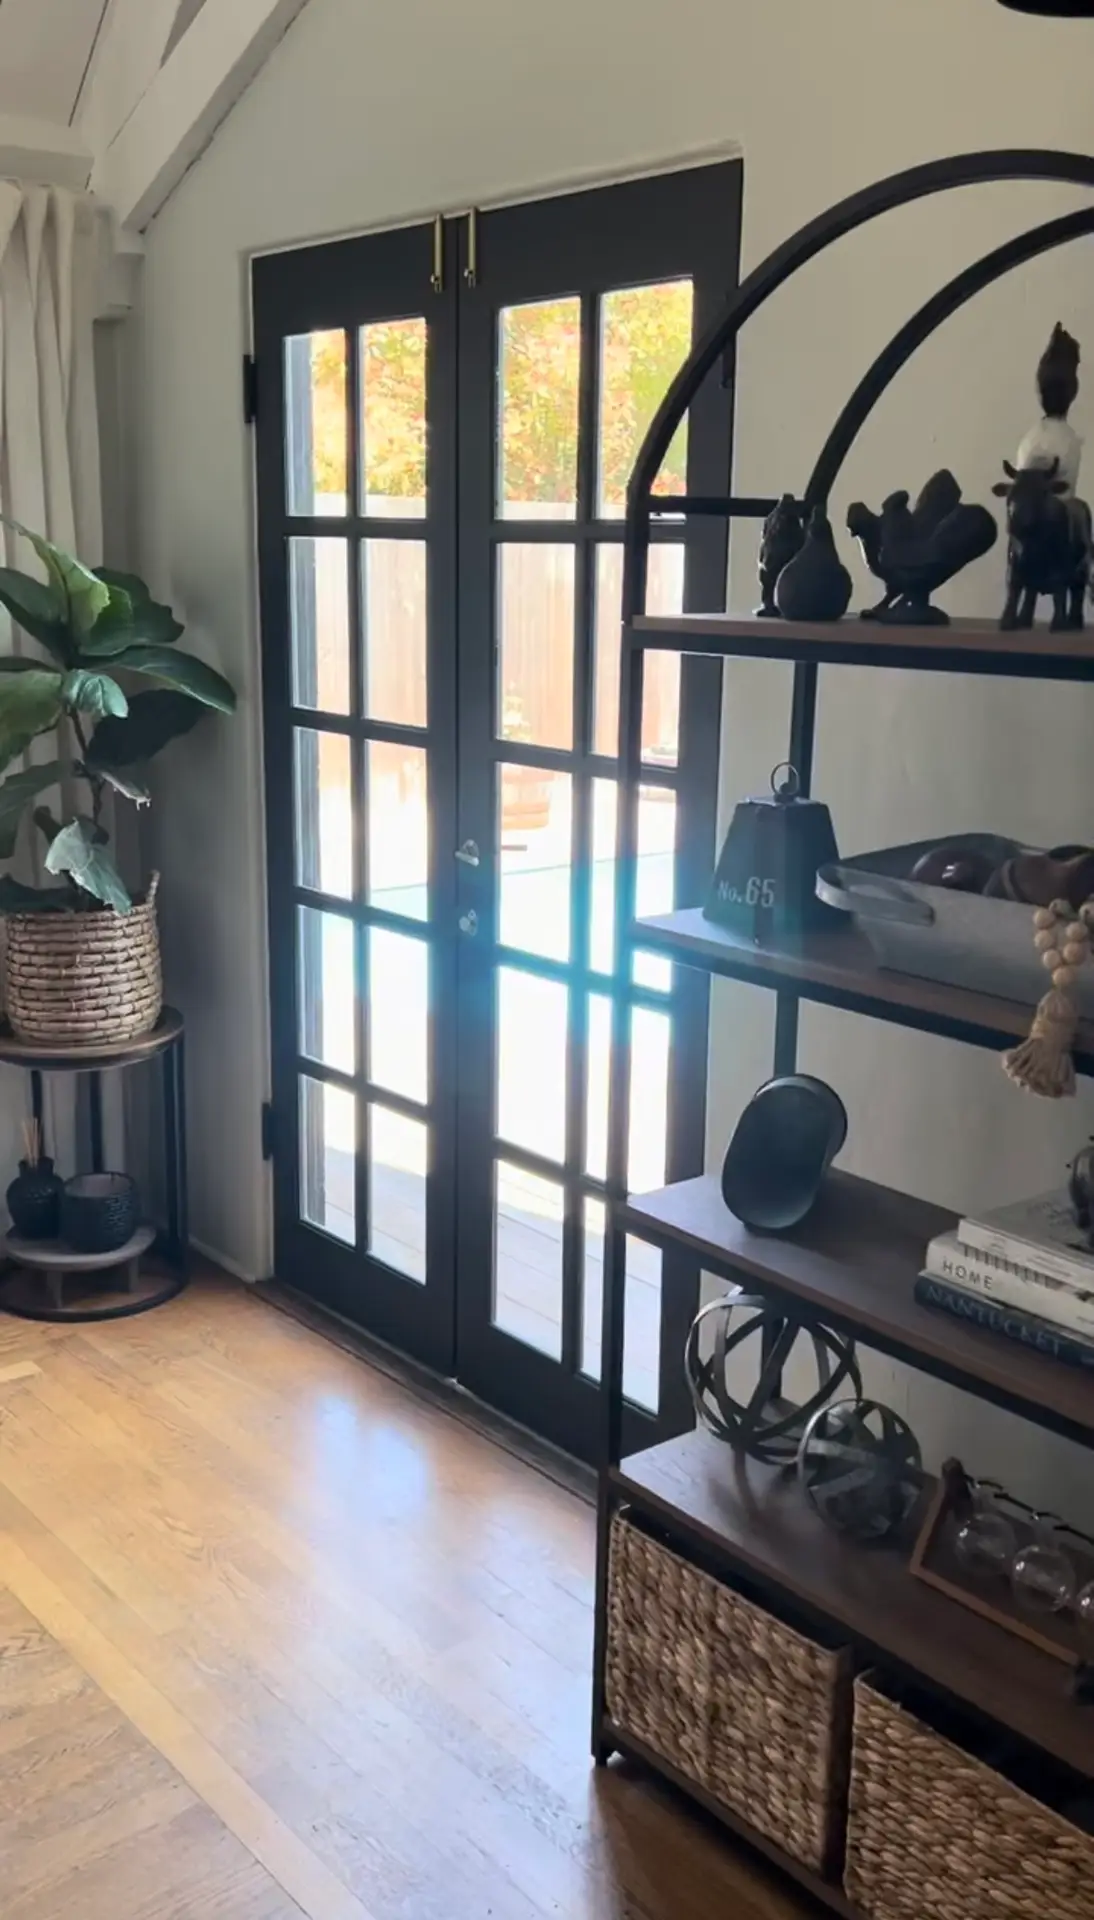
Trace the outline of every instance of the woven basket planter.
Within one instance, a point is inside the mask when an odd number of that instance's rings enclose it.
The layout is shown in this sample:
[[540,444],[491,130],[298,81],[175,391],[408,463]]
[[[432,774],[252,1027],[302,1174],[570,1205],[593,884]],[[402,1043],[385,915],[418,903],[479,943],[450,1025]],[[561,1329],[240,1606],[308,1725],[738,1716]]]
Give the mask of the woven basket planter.
[[154,876],[145,899],[124,916],[112,910],[10,915],[6,921],[5,995],[7,1016],[14,1034],[24,1042],[66,1048],[111,1044],[140,1036],[156,1025],[162,1006],[162,979],[155,899],[159,876]]
[[967,1754],[887,1698],[869,1679],[856,1682],[853,1753],[845,1884],[851,1903],[869,1920],[1011,1920],[1094,1920],[1094,1838],[1020,1790],[989,1766]]
[[631,1734],[793,1857],[824,1874],[838,1861],[846,1796],[847,1749],[851,1701],[849,1657],[813,1642],[683,1559],[617,1514],[612,1524],[608,1612],[607,1696],[609,1716],[622,1732]]

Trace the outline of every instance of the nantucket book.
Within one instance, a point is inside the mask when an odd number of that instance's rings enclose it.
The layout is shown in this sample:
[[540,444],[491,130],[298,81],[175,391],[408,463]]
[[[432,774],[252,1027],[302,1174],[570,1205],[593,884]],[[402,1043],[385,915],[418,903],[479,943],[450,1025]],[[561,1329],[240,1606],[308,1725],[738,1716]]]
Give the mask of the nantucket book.
[[916,1282],[916,1298],[924,1305],[1021,1344],[1063,1364],[1089,1370],[1094,1374],[1094,1340],[1087,1341],[1022,1311],[1002,1305],[985,1296],[970,1293],[924,1273]]

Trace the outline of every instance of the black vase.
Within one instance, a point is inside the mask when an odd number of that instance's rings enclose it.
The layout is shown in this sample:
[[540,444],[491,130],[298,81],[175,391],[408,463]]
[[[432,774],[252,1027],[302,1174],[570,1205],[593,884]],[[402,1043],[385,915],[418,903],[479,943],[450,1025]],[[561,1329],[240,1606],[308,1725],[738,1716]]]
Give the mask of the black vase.
[[56,1239],[59,1232],[61,1199],[64,1183],[55,1172],[52,1158],[43,1158],[36,1164],[21,1160],[19,1174],[8,1187],[6,1197],[13,1230],[20,1237],[32,1240]]
[[851,575],[839,559],[831,526],[822,507],[815,507],[812,513],[803,547],[781,572],[776,585],[775,596],[779,611],[785,619],[793,621],[838,621],[846,613],[852,594]]

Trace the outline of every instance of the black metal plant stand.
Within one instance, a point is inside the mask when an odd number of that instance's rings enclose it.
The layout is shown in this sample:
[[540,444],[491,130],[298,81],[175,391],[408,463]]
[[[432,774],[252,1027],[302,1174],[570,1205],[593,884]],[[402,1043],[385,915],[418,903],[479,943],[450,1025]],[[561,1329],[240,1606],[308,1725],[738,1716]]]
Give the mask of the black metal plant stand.
[[[708,1269],[780,1299],[796,1296],[829,1325],[1094,1448],[1094,1384],[972,1329],[938,1330],[914,1299],[914,1282],[926,1241],[952,1219],[911,1198],[887,1213],[883,1190],[848,1179],[845,1197],[864,1219],[861,1260],[852,1240],[839,1248],[847,1269],[836,1277],[830,1248],[815,1269],[782,1260],[776,1240],[765,1257],[724,1211],[715,1182],[691,1179],[631,1204],[626,1187],[630,1065],[626,996],[618,994],[614,1011],[603,1337],[603,1426],[599,1492],[593,1749],[599,1763],[616,1750],[638,1756],[681,1785],[679,1774],[611,1721],[606,1686],[610,1525],[621,1504],[671,1533],[681,1552],[695,1551],[840,1631],[859,1652],[958,1698],[973,1716],[1024,1738],[1085,1773],[1094,1773],[1094,1742],[1080,1708],[1058,1696],[1035,1660],[984,1639],[991,1656],[979,1669],[951,1658],[934,1607],[905,1593],[903,1567],[877,1557],[878,1578],[899,1597],[899,1627],[886,1628],[885,1606],[863,1613],[846,1553],[803,1531],[800,1564],[788,1547],[794,1528],[765,1540],[763,1498],[733,1497],[733,1455],[695,1432],[622,1462],[625,1253],[627,1233],[690,1255]],[[1094,157],[1020,150],[977,153],[925,165],[886,179],[839,204],[792,236],[746,279],[679,373],[650,429],[630,484],[625,544],[616,905],[619,978],[628,980],[637,947],[714,974],[769,986],[778,995],[774,1071],[787,1074],[796,1066],[799,1003],[806,998],[987,1048],[1008,1045],[1029,1025],[1026,1011],[979,994],[873,972],[847,948],[831,944],[793,955],[735,938],[690,909],[640,924],[635,921],[644,659],[649,649],[793,661],[795,668],[788,755],[809,794],[813,763],[818,667],[838,663],[1094,682],[1094,635],[1000,632],[989,623],[957,622],[947,628],[890,628],[851,620],[825,626],[700,614],[651,619],[645,614],[651,523],[655,515],[761,517],[775,504],[766,498],[655,498],[653,488],[674,435],[710,371],[732,353],[741,328],[797,270],[854,228],[924,196],[979,183],[1042,179],[1094,189]],[[871,408],[919,345],[976,293],[1028,259],[1094,232],[1094,207],[1048,222],[994,250],[930,298],[870,367],[833,427],[803,494],[808,504],[823,503]],[[728,1825],[775,1859],[836,1913],[852,1912],[839,1886],[801,1868],[722,1807],[711,1807]],[[1082,1071],[1094,1073],[1094,1036],[1086,1032],[1077,1059]],[[890,1283],[879,1307],[870,1261],[884,1268]]]
[[156,1236],[155,1251],[173,1271],[158,1285],[122,1303],[96,1306],[85,1301],[67,1307],[44,1295],[40,1305],[13,1293],[0,1280],[0,1307],[30,1319],[90,1321],[126,1317],[149,1310],[175,1297],[187,1284],[189,1245],[185,1086],[185,1030],[182,1015],[165,1007],[154,1030],[131,1041],[80,1049],[49,1049],[18,1040],[9,1033],[0,1035],[0,1065],[18,1066],[29,1073],[32,1114],[40,1125],[43,1117],[43,1077],[48,1074],[86,1075],[88,1094],[88,1121],[92,1171],[104,1171],[102,1079],[104,1072],[127,1069],[158,1057],[161,1065],[163,1133],[167,1232]]

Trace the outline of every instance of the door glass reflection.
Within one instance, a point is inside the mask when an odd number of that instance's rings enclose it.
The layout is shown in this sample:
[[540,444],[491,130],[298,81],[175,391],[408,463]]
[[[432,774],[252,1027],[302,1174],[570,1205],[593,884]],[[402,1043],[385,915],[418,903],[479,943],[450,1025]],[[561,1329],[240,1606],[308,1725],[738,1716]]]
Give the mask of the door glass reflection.
[[[625,511],[627,486],[645,435],[668,388],[691,350],[694,288],[688,279],[613,291],[601,301],[600,358],[600,422],[598,512],[601,518],[623,518]],[[655,490],[659,494],[683,494],[686,490],[687,452],[687,415],[667,453]]]
[[565,962],[570,959],[572,833],[572,775],[504,762],[498,767],[501,807],[499,935],[501,944]]
[[288,543],[293,705],[341,715],[350,713],[350,673],[348,547],[344,540],[335,538],[292,537]]
[[289,515],[306,517],[345,516],[347,509],[347,354],[345,333],[337,329],[290,337],[284,341],[286,506]]
[[561,1358],[562,1338],[564,1190],[560,1184],[536,1176],[500,1159],[496,1165],[494,1244],[494,1278],[493,1323],[502,1330],[556,1360]]
[[368,904],[405,917],[426,920],[429,913],[428,882],[429,847],[427,750],[397,743],[372,741],[367,744]]
[[368,999],[369,1079],[376,1085],[425,1105],[429,1097],[428,1058],[429,1028],[429,952],[427,942],[373,926],[367,930],[368,954]]
[[[636,917],[652,916],[673,910],[675,891],[676,796],[669,788],[643,786],[639,791],[639,854],[636,877]],[[611,974],[615,967],[615,868],[618,787],[614,781],[593,780],[591,920],[590,924],[590,966],[598,973]],[[671,991],[672,963],[650,954],[635,955],[634,982],[655,991]]]
[[[624,1394],[630,1402],[656,1414],[660,1398],[662,1257],[657,1250],[629,1236],[626,1242],[626,1277],[624,1337]],[[601,1379],[602,1329],[606,1220],[605,1203],[588,1197],[584,1204],[584,1230],[581,1373],[594,1380]]]
[[352,921],[344,917],[301,906],[298,910],[298,988],[300,1052],[314,1061],[350,1075],[356,1071],[355,994],[355,929]]
[[364,664],[365,712],[370,719],[409,726],[427,726],[427,549],[425,541],[369,539],[362,545],[362,639]]
[[581,301],[575,297],[503,308],[498,319],[499,442],[497,492],[499,518],[548,520],[576,518],[579,399],[581,351]]
[[498,1037],[497,1044],[497,1132],[502,1139],[555,1162],[564,1161],[566,1136],[565,1109],[568,1045],[568,991],[565,986],[510,967],[500,967],[497,974]]
[[362,512],[367,516],[391,518],[424,518],[426,511],[427,475],[426,373],[427,361],[427,327],[424,317],[374,322],[360,329],[361,459]]
[[[597,550],[594,651],[595,659],[593,748],[596,753],[617,759],[618,747],[623,555],[621,546],[604,543]],[[678,760],[680,680],[680,654],[650,650],[645,653],[642,737],[642,759],[653,765],[674,767]],[[685,552],[683,545],[654,544],[649,555],[647,610],[651,615],[671,616],[683,611]]]
[[573,683],[575,595],[575,549],[571,546],[506,542],[498,551],[498,734],[504,739],[567,749],[573,742]]
[[299,1172],[300,1212],[302,1220],[321,1229],[349,1245],[356,1244],[355,1190],[356,1100],[352,1093],[302,1075],[299,1082]]
[[426,1212],[429,1147],[428,1127],[372,1101],[368,1106],[369,1254],[420,1285],[426,1282]]
[[297,728],[294,735],[295,830],[296,881],[304,887],[346,899],[353,896],[353,855],[354,845],[350,741],[345,736]]

